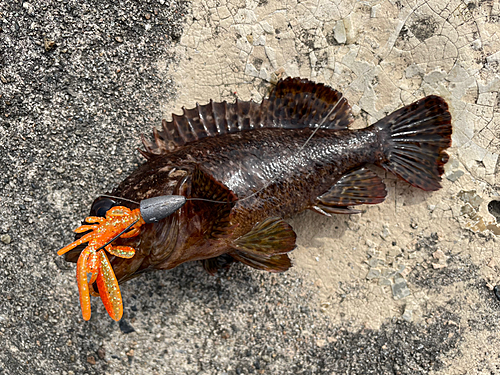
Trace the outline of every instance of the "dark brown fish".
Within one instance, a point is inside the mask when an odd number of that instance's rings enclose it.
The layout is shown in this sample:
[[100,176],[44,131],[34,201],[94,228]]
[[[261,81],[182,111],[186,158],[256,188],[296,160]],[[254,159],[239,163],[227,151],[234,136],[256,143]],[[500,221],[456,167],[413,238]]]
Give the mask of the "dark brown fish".
[[[117,278],[121,283],[143,272],[158,269],[170,269],[184,262],[200,260],[208,272],[213,273],[236,261],[270,272],[283,272],[291,266],[287,253],[295,248],[296,233],[283,219],[309,208],[325,215],[357,213],[351,206],[362,204],[374,204],[382,202],[387,194],[381,178],[363,166],[375,163],[417,187],[430,191],[439,189],[443,166],[449,158],[445,151],[451,144],[451,117],[446,102],[438,96],[429,96],[398,110],[366,129],[348,130],[352,117],[348,103],[340,93],[326,86],[301,79],[287,79],[278,82],[268,98],[259,103],[237,101],[232,104],[214,102],[188,110],[182,116],[174,115],[171,122],[164,121],[162,131],[153,130],[154,142],[144,141],[146,161],[110,194],[135,201],[162,195],[183,195],[189,199],[181,209],[158,223],[143,225],[138,236],[126,239],[120,237],[115,243],[137,249],[132,259],[110,257]],[[91,215],[98,215],[100,207],[129,204],[102,197],[94,202]],[[76,261],[80,250],[76,249],[66,254],[66,260]]]

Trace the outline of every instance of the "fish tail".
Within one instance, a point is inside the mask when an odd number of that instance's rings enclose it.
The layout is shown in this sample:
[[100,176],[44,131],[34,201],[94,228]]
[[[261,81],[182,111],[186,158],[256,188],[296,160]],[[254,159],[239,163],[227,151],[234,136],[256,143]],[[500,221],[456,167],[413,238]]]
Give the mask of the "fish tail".
[[384,146],[384,156],[376,164],[395,174],[412,185],[427,191],[434,191],[440,189],[441,176],[444,172],[444,165],[448,160],[448,155],[444,150],[451,146],[451,136],[452,132],[451,117],[447,104],[442,97],[435,96],[429,96],[396,111],[377,122],[372,126],[380,132]]

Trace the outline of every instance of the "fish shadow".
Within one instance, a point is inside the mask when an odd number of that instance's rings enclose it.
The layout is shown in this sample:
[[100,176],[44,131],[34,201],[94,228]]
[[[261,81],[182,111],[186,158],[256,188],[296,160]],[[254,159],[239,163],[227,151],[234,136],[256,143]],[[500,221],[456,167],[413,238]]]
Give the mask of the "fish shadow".
[[330,237],[328,238],[338,239],[342,238],[345,232],[348,228],[348,223],[351,215],[332,215],[332,217],[321,215],[311,211],[306,211],[296,216],[291,220],[289,222],[293,228],[297,235],[297,243],[299,246],[314,247],[319,247],[324,243],[320,238]]
[[171,270],[157,270],[121,285],[125,316],[128,319],[151,314],[172,315],[182,315],[186,309],[191,310],[194,304],[205,308],[211,311],[224,310],[235,308],[240,304],[257,303],[265,297],[267,287],[263,289],[263,284],[276,284],[275,278],[279,279],[281,274],[271,274],[267,272],[252,269],[240,263],[234,264],[227,270],[221,270],[214,276],[208,274],[202,267],[200,262],[187,262]]

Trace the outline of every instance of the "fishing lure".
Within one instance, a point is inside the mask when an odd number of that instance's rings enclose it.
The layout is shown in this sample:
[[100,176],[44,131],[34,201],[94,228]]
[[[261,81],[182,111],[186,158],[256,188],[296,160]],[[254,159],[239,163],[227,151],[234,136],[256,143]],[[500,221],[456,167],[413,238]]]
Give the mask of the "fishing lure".
[[[429,191],[438,190],[448,156],[445,151],[451,144],[451,117],[446,102],[438,96],[429,96],[396,111],[365,129],[348,129],[353,117],[347,100],[338,92],[324,85],[297,78],[288,78],[278,82],[268,97],[260,103],[238,101],[234,103],[214,102],[184,110],[182,115],[174,115],[171,122],[162,121],[162,130],[153,129],[153,142],[143,139],[145,150],[140,151],[147,161],[122,182],[111,194],[97,199],[93,204],[88,222],[99,224],[83,226],[76,231],[94,230],[58,252],[68,261],[77,262],[77,276],[84,319],[90,317],[89,293],[94,293],[94,283],[111,318],[120,319],[122,310],[118,284],[152,270],[171,269],[184,262],[198,260],[211,275],[237,261],[268,272],[284,272],[292,265],[287,253],[295,248],[296,233],[284,219],[307,209],[326,215],[359,213],[353,206],[361,204],[376,204],[384,201],[386,194],[384,182],[364,165],[375,164],[391,172],[416,187]],[[153,197],[182,197],[179,205],[164,215],[153,207],[149,212],[141,207]],[[89,240],[85,251],[77,246]],[[157,216],[157,222],[145,220],[152,216]]]
[[[140,204],[140,208],[132,210],[126,207],[120,206],[109,207],[105,214],[105,218],[94,216],[87,217],[85,221],[90,224],[99,223],[95,225],[82,225],[75,230],[76,234],[92,231],[58,251],[58,255],[62,255],[88,241],[88,246],[80,253],[77,264],[77,280],[83,319],[88,321],[91,315],[90,300],[90,294],[100,297],[109,315],[115,320],[120,320],[123,314],[123,307],[120,289],[111,265],[105,251],[117,257],[128,259],[134,256],[136,250],[132,247],[112,245],[117,238],[130,238],[139,235],[141,226],[147,223],[155,223],[170,215],[185,204],[186,200],[184,196],[162,196],[143,200]],[[95,292],[92,285],[97,282],[99,293]],[[92,275],[88,281],[88,273]]]

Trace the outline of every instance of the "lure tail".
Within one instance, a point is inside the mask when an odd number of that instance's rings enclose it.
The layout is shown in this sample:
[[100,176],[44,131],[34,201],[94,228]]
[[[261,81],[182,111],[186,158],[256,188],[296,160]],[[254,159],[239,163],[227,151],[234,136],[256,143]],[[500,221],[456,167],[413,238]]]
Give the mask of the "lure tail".
[[448,155],[444,150],[451,146],[451,136],[452,132],[451,115],[443,98],[436,96],[429,96],[394,112],[373,125],[382,136],[385,158],[376,164],[395,174],[412,185],[427,191],[434,191],[440,189],[441,176],[444,172],[444,165],[448,160]]

